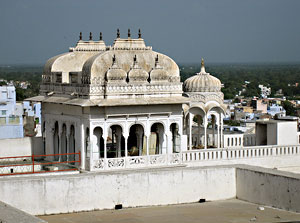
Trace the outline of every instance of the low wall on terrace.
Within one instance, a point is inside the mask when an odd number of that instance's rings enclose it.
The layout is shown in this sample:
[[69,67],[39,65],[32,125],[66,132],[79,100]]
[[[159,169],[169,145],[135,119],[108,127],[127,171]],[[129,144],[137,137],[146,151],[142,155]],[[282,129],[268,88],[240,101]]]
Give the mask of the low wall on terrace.
[[203,198],[209,201],[233,198],[236,196],[235,168],[230,166],[226,167],[182,167],[162,168],[138,170],[91,173],[85,173],[74,175],[44,176],[36,177],[8,177],[0,179],[0,200],[26,212],[31,214],[38,215],[84,211],[99,209],[114,209],[116,204],[121,204],[125,207],[131,207],[155,205],[163,205],[196,202]]
[[262,168],[245,166],[241,166],[236,168],[236,175],[237,197],[239,199],[259,204],[266,205],[274,207],[291,211],[300,212],[300,174],[295,174],[281,171]]

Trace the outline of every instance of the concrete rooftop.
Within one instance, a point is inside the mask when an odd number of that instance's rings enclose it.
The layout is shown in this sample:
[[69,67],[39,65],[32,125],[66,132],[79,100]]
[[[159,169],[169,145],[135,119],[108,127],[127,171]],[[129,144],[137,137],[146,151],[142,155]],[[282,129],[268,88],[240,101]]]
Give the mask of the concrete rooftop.
[[[100,223],[104,222],[108,223],[113,222],[133,223],[137,222],[150,223],[156,222],[167,223],[187,222],[192,223],[225,223],[262,222],[275,223],[279,222],[292,223],[300,223],[300,213],[295,213],[254,204],[234,199],[228,200],[210,202],[179,205],[160,206],[140,208],[133,208],[118,210],[110,210],[86,212],[44,216],[38,216],[42,219],[50,223]],[[263,207],[265,210],[259,210],[259,207]]]

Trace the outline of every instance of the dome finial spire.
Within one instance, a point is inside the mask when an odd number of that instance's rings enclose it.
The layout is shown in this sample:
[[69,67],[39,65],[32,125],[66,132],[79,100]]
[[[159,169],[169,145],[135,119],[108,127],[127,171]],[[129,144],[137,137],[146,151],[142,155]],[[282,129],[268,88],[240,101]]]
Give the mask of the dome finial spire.
[[131,36],[130,29],[128,29],[128,38],[132,37]]
[[120,31],[121,30],[117,29],[117,38],[120,38]]
[[89,39],[91,42],[92,38],[92,32],[90,32]]
[[102,32],[100,32],[100,38],[99,38],[101,42],[102,40]]
[[138,38],[141,38],[141,30],[139,28],[138,33]]
[[205,69],[204,60],[202,57],[201,62],[201,69],[200,73],[206,73]]
[[79,39],[80,40],[82,40],[82,32],[80,32]]

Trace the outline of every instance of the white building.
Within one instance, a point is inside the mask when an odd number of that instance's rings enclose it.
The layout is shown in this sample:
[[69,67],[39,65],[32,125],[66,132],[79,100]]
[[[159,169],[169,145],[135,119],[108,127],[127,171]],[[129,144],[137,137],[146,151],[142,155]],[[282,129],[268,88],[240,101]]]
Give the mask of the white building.
[[263,85],[258,85],[258,87],[259,87],[261,91],[261,95],[263,98],[267,98],[267,96],[271,95],[271,88],[269,87],[267,87]]
[[276,104],[272,104],[274,105],[269,106],[267,113],[271,115],[273,118],[276,114],[279,117],[285,117],[286,115],[286,110],[281,106]]
[[[205,72],[203,59],[200,73],[186,80],[184,84],[184,95],[177,64],[169,57],[160,53],[153,51],[151,47],[145,45],[140,33],[137,39],[132,39],[129,31],[127,39],[121,39],[119,32],[112,46],[106,46],[100,34],[100,41],[93,41],[90,33],[90,41],[83,41],[81,35],[76,47],[70,48],[70,52],[50,58],[45,64],[41,89],[41,95],[28,100],[42,102],[42,129],[45,142],[45,149],[47,154],[53,154],[81,151],[82,168],[93,170],[125,165],[126,162],[141,163],[148,161],[153,163],[164,162],[167,155],[169,162],[177,163],[180,152],[187,150],[187,144],[192,150],[192,125],[194,117],[199,125],[197,147],[214,147],[218,148],[222,147],[222,126],[224,113],[223,96],[221,89],[221,82],[216,78]],[[207,137],[207,130],[210,123],[212,127],[213,139],[209,143]]]
[[9,138],[18,138],[23,137],[23,125],[22,116],[19,115],[16,108],[16,94],[15,87],[13,86],[0,86],[0,139]]

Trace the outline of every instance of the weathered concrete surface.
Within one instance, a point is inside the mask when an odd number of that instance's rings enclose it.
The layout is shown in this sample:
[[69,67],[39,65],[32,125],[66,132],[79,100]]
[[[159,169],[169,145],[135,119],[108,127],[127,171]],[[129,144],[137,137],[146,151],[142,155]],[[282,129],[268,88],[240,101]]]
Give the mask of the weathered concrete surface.
[[262,204],[274,207],[291,211],[300,212],[300,175],[298,174],[291,173],[275,170],[258,167],[241,166],[236,168],[236,174],[237,198],[243,200],[248,201],[253,203]]
[[34,216],[28,214],[22,211],[4,203],[0,201],[0,222],[3,223],[45,223],[47,222],[43,220]]
[[42,148],[43,148],[42,142],[42,138],[40,137],[26,137],[22,138],[2,139],[0,139],[0,157],[5,157],[26,156],[31,156],[32,154],[33,153],[37,155],[43,154]]
[[[224,201],[218,201],[202,203],[186,204],[182,205],[162,206],[142,208],[134,208],[119,210],[110,210],[65,214],[46,216],[39,216],[43,219],[46,220],[50,223],[99,223],[124,222],[133,223],[137,222],[150,223],[156,222],[165,223],[180,223],[184,222],[195,223],[235,223],[264,222],[269,223],[286,222],[299,222],[300,214],[290,212],[266,207],[262,210],[258,210],[258,205],[253,204],[237,200],[226,200]],[[256,215],[256,221],[253,220]]]
[[63,213],[101,209],[114,209],[116,204],[121,204],[125,207],[130,207],[186,203],[197,202],[201,198],[212,201],[232,198],[236,196],[235,168],[229,166],[227,167],[179,167],[136,170],[102,173],[86,173],[75,175],[43,176],[44,177],[29,177],[7,178],[0,179],[0,200],[31,214],[38,215],[58,213]]

